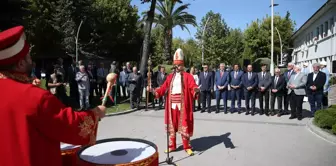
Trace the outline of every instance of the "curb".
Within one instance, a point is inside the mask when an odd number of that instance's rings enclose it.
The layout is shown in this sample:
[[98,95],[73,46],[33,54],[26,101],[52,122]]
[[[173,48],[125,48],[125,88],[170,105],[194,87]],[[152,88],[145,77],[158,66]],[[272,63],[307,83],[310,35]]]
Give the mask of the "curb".
[[133,109],[132,109],[120,112],[106,114],[105,116],[107,117],[121,115],[130,113],[134,112],[138,110],[137,108]]
[[333,135],[314,125],[313,122],[313,117],[307,124],[307,126],[310,131],[326,141],[331,143],[335,145],[336,145],[336,136]]

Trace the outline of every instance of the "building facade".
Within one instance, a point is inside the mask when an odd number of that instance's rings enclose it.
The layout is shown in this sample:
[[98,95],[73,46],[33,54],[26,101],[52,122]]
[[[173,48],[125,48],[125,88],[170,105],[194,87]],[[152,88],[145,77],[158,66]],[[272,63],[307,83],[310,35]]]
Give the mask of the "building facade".
[[292,36],[294,49],[292,53],[292,62],[298,65],[303,65],[303,63],[308,63],[308,65],[311,69],[312,64],[323,61],[327,62],[327,67],[331,73],[336,73],[334,68],[336,68],[336,25],[336,0],[329,0],[298,29]]

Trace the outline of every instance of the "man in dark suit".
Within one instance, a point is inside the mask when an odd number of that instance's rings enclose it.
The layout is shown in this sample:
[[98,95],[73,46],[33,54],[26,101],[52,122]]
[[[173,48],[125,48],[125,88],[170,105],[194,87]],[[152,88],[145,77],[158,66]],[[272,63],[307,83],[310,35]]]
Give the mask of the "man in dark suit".
[[[271,83],[272,79],[271,78],[271,74],[265,70],[267,69],[267,64],[262,64],[261,69],[262,71],[258,73],[258,83],[259,99],[260,115],[262,115],[265,113],[268,117],[269,113],[269,90]],[[265,105],[264,103],[265,100]]]
[[222,63],[220,65],[220,70],[216,72],[215,76],[216,94],[216,113],[219,113],[220,99],[223,99],[224,108],[224,112],[226,115],[227,111],[227,99],[228,91],[229,77],[229,73],[225,71],[225,65],[226,64]]
[[321,109],[322,104],[323,92],[323,88],[326,81],[326,74],[320,71],[320,64],[316,63],[313,66],[313,72],[308,74],[307,82],[306,87],[306,91],[308,96],[308,100],[310,104],[312,114],[314,115],[316,111]]
[[[157,84],[158,86],[156,87],[160,87],[165,81],[167,77],[167,73],[165,72],[165,68],[166,67],[162,66],[161,65],[160,70],[157,74]],[[160,97],[159,100],[159,108],[157,109],[161,109],[163,104],[164,98],[165,97]]]
[[[287,85],[287,83],[288,83],[290,79],[295,73],[293,69],[294,68],[294,64],[292,63],[288,63],[287,67],[287,71],[284,73],[284,77]],[[288,92],[288,88],[286,86],[284,89],[284,109],[282,113],[282,114],[286,115],[285,114],[289,113],[288,109],[290,100],[290,97],[287,92]]]
[[271,86],[270,85],[271,93],[271,104],[270,102],[271,107],[270,114],[273,116],[275,113],[274,104],[275,106],[275,99],[277,100],[278,108],[278,117],[280,117],[282,112],[282,98],[284,94],[284,90],[283,90],[286,84],[286,82],[284,78],[285,77],[281,75],[281,72],[279,68],[276,68],[275,71],[275,76],[272,77]]
[[206,107],[206,102],[208,107],[207,108],[209,114],[211,111],[211,93],[213,92],[214,82],[213,84],[214,79],[213,78],[212,71],[209,71],[207,65],[204,65],[203,68],[203,72],[200,73],[199,82],[201,92],[202,104],[202,109],[201,113],[203,113],[205,111]]
[[235,107],[235,102],[236,98],[237,100],[238,113],[240,114],[241,109],[241,105],[242,91],[241,93],[242,85],[242,77],[244,73],[239,69],[239,65],[237,64],[234,65],[234,69],[235,70],[231,71],[230,76],[231,96],[231,113],[234,111]]
[[[258,74],[252,71],[253,70],[252,65],[248,65],[247,68],[247,72],[243,75],[242,82],[244,86],[244,93],[246,109],[246,115],[247,115],[252,111],[251,114],[253,117],[255,113],[255,105],[256,95],[258,87]],[[250,109],[250,101],[251,99],[251,104],[252,110]]]
[[69,84],[70,90],[70,96],[73,106],[77,106],[79,103],[79,95],[77,81],[75,80],[76,76],[76,73],[79,72],[79,68],[77,66],[76,68],[76,63],[74,60],[73,62],[69,68],[68,69],[67,80]]
[[137,68],[138,67],[133,67],[133,72],[129,74],[128,81],[129,82],[130,98],[131,108],[133,109],[137,107],[139,110],[140,98],[140,94],[143,86],[143,81],[142,76],[138,73]]

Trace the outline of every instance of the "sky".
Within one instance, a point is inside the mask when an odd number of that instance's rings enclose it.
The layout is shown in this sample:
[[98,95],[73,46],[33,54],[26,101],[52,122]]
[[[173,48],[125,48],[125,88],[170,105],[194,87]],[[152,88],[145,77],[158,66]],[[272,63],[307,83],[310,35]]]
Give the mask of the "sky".
[[[197,22],[199,24],[201,20],[206,14],[207,12],[211,10],[216,13],[220,13],[225,21],[229,27],[234,28],[246,29],[248,23],[252,22],[254,20],[263,18],[267,15],[271,15],[271,7],[270,9],[271,0],[183,0],[184,3],[189,3],[191,4],[187,12],[191,14],[196,16]],[[278,13],[282,16],[286,16],[285,15],[288,10],[291,14],[291,18],[296,22],[296,29],[300,28],[304,23],[328,0],[274,0],[274,4],[279,4],[279,6],[274,7],[274,13]],[[184,39],[194,38],[197,29],[196,27],[188,26],[190,33],[184,29],[184,31],[177,27],[173,29],[173,36]],[[139,14],[144,11],[149,10],[149,4],[141,4],[139,0],[132,0],[131,4],[137,6],[139,10]]]

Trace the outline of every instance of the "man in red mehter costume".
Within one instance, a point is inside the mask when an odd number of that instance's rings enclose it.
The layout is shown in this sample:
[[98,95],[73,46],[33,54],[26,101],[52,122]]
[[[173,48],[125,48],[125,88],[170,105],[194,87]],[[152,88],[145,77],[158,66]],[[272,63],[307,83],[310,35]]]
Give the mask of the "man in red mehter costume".
[[0,158],[0,165],[9,166],[62,166],[60,147],[60,142],[78,145],[83,145],[90,144],[95,142],[95,135],[98,119],[104,117],[105,113],[105,106],[99,106],[91,111],[79,112],[75,112],[70,108],[65,106],[55,97],[49,92],[33,84],[33,82],[30,77],[32,66],[32,61],[29,52],[29,45],[25,39],[24,29],[21,25],[2,32],[0,32],[0,94],[0,116],[2,119],[0,122],[0,131],[2,135],[0,138],[1,145]]
[[151,89],[155,94],[156,98],[163,97],[167,92],[165,107],[165,120],[166,128],[170,134],[169,149],[165,150],[171,152],[176,150],[176,132],[180,133],[182,137],[183,145],[184,149],[188,155],[194,155],[192,148],[190,144],[190,138],[193,134],[193,124],[194,126],[193,117],[193,101],[196,97],[199,92],[199,88],[196,84],[192,75],[184,71],[184,57],[182,49],[177,49],[174,55],[174,63],[176,71],[173,73],[167,76],[167,78],[163,85],[155,90]]

